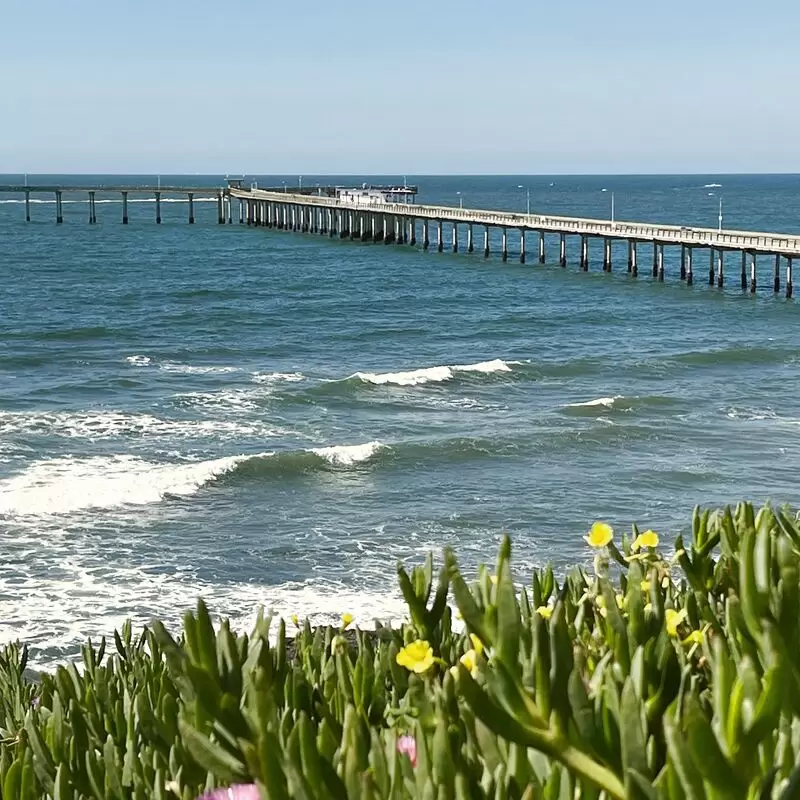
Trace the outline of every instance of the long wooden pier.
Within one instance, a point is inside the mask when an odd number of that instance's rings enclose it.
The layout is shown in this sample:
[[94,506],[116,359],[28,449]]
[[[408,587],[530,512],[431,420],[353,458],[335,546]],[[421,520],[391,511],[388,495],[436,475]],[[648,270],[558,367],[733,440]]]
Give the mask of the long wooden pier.
[[652,245],[652,278],[665,281],[664,247],[680,247],[680,279],[691,286],[695,281],[695,252],[708,251],[708,284],[722,288],[725,284],[725,254],[741,255],[739,278],[742,290],[757,291],[757,257],[775,259],[771,274],[772,292],[780,293],[783,274],[786,297],[793,297],[793,260],[800,257],[800,236],[777,233],[667,225],[430,205],[415,203],[416,186],[368,187],[349,189],[334,186],[270,187],[243,186],[241,180],[230,180],[226,186],[211,187],[156,185],[71,186],[61,185],[0,185],[0,194],[23,194],[26,220],[31,220],[30,195],[47,193],[55,197],[56,223],[63,223],[62,202],[63,194],[78,194],[87,197],[89,224],[96,223],[96,195],[120,195],[123,224],[128,224],[128,195],[145,195],[154,198],[156,223],[161,223],[161,197],[185,196],[188,201],[188,223],[194,223],[194,197],[212,194],[217,202],[217,219],[220,224],[233,222],[233,205],[237,202],[239,223],[365,241],[416,245],[418,232],[423,250],[431,246],[432,227],[435,247],[441,253],[446,247],[457,253],[461,247],[460,233],[466,233],[466,252],[476,251],[475,230],[477,226],[484,258],[490,255],[490,229],[500,230],[500,254],[503,261],[509,258],[509,234],[518,237],[519,262],[526,263],[528,236],[537,237],[536,261],[546,263],[546,235],[558,237],[558,265],[567,267],[567,237],[579,238],[579,269],[589,271],[591,241],[602,241],[602,270],[612,272],[612,242],[627,244],[627,272],[633,277],[640,275],[639,246]]
[[[580,238],[579,268],[587,272],[590,261],[590,241],[600,239],[603,244],[602,270],[612,272],[612,241],[627,243],[627,271],[635,278],[639,273],[638,246],[649,242],[653,249],[652,276],[659,281],[665,280],[664,246],[681,247],[680,278],[690,285],[694,283],[694,253],[701,248],[709,252],[708,284],[722,288],[725,283],[725,253],[741,254],[740,282],[742,289],[755,292],[757,287],[757,259],[759,255],[774,258],[773,292],[781,292],[781,261],[786,263],[785,282],[786,297],[793,294],[793,260],[800,257],[800,236],[782,234],[655,224],[507,212],[407,203],[357,203],[334,198],[298,195],[259,189],[233,187],[228,190],[229,199],[239,201],[239,218],[248,224],[378,242],[416,245],[420,226],[422,247],[427,250],[431,244],[430,227],[435,226],[435,247],[440,253],[447,247],[458,253],[460,246],[460,226],[466,229],[466,249],[470,254],[476,249],[474,227],[482,228],[483,257],[490,256],[490,228],[499,228],[501,232],[500,254],[503,262],[509,258],[508,238],[511,231],[519,238],[519,262],[525,263],[528,234],[538,235],[537,263],[546,264],[545,233],[559,236],[559,266],[567,267],[567,236]],[[449,244],[445,244],[445,234],[450,233]]]

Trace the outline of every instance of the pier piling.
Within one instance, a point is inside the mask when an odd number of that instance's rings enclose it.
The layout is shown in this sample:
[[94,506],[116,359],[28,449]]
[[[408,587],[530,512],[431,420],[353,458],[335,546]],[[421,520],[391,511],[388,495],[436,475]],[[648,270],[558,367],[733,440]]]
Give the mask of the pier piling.
[[563,232],[560,235],[559,264],[562,268],[567,266],[566,248],[566,236]]
[[774,277],[774,285],[773,287],[776,294],[780,292],[780,270],[781,258],[780,254],[776,254],[775,258]]
[[437,220],[437,250],[439,253],[443,252],[443,224],[441,220]]
[[686,280],[687,286],[693,286],[693,249],[688,246],[686,254]]
[[409,243],[411,247],[416,246],[417,241],[416,236],[416,218],[412,216],[409,218],[410,234],[410,238]]
[[724,288],[724,251],[721,249],[717,249],[717,288]]
[[750,292],[755,294],[757,287],[757,268],[756,255],[754,252],[750,254]]
[[429,222],[426,218],[423,221],[423,249],[428,250],[430,242],[429,237]]
[[156,223],[160,225],[162,221],[161,214],[161,193],[156,191],[155,196]]
[[603,272],[612,272],[611,255],[611,240],[608,238],[604,238],[604,249]]
[[31,222],[30,209],[30,192],[26,190],[25,195],[25,210],[26,222]]
[[632,275],[634,278],[638,277],[638,268],[637,249],[637,245],[636,241],[631,241],[630,244],[631,249],[630,252],[630,266]]
[[128,192],[124,191],[121,193],[122,197],[122,224],[126,225],[129,223],[128,210]]
[[63,224],[62,203],[62,191],[55,191],[56,199],[56,224]]
[[659,244],[657,248],[657,278],[659,282],[663,282],[665,277],[664,268],[664,255],[663,244]]
[[507,230],[504,226],[502,229],[501,250],[501,257],[503,262],[507,262],[508,257],[507,240]]
[[95,190],[88,193],[89,197],[89,224],[96,224]]
[[792,271],[792,267],[793,261],[792,257],[787,257],[786,278],[786,298],[788,299],[792,298],[793,290]]
[[538,257],[538,262],[540,265],[544,265],[546,260],[545,249],[545,235],[543,231],[539,231]]
[[747,251],[742,251],[741,258],[741,287],[742,291],[747,291]]
[[474,252],[474,245],[473,224],[469,222],[467,230],[467,252],[471,254]]
[[525,249],[526,251],[525,230],[520,228],[520,263],[525,265],[526,255]]
[[581,245],[580,268],[583,271],[588,271],[589,265],[589,250],[588,237],[585,235],[581,235]]
[[658,243],[654,241],[653,244],[653,254],[652,277],[657,279],[658,273]]
[[715,255],[713,247],[709,249],[709,276],[708,280],[709,286],[714,286],[715,282]]
[[680,280],[686,280],[686,246],[681,244],[680,276]]
[[452,252],[457,255],[458,252],[458,223],[454,222],[452,225]]
[[195,224],[194,213],[194,197],[193,193],[188,193],[188,224]]
[[490,254],[489,237],[489,229],[488,225],[484,227],[484,258],[488,258]]

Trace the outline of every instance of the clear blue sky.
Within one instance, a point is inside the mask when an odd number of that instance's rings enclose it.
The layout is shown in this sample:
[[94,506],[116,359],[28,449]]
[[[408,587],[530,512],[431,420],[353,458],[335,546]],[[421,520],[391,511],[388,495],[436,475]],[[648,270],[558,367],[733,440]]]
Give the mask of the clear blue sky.
[[285,173],[449,173],[800,172],[800,57],[796,39],[800,24],[800,5],[794,0],[672,0],[658,3],[645,0],[494,0],[406,0],[401,3],[325,0],[231,2],[200,0],[3,0],[0,28],[0,172]]

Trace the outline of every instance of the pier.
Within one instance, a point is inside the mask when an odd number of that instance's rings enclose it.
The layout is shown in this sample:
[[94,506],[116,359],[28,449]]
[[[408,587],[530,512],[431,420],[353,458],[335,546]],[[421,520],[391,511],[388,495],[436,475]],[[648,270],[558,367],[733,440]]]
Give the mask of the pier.
[[[255,185],[245,186],[243,180],[231,180],[223,187],[152,186],[122,185],[114,186],[0,185],[0,195],[15,194],[24,196],[25,220],[31,221],[31,195],[47,195],[55,199],[55,223],[63,224],[63,195],[84,197],[87,204],[89,225],[97,223],[96,196],[118,196],[121,202],[121,224],[129,224],[128,199],[133,194],[154,199],[155,223],[161,223],[161,198],[187,197],[187,222],[195,223],[194,198],[213,196],[216,200],[218,224],[232,224],[235,217],[241,224],[377,243],[417,246],[473,254],[478,247],[484,258],[491,257],[491,229],[500,231],[499,256],[504,263],[513,255],[525,264],[530,249],[534,261],[541,265],[548,263],[547,237],[558,240],[553,261],[565,269],[568,264],[568,240],[578,244],[578,270],[589,271],[593,257],[605,273],[613,272],[612,244],[625,247],[625,266],[630,277],[637,278],[642,270],[658,282],[666,281],[664,247],[680,248],[680,264],[676,277],[690,286],[698,281],[722,289],[726,282],[726,255],[735,262],[734,283],[754,294],[758,287],[758,258],[770,263],[768,290],[793,296],[793,260],[800,258],[800,235],[656,224],[431,205],[416,203],[417,186],[308,186],[259,188]],[[704,253],[708,271],[699,264]]]
[[598,260],[604,272],[612,272],[612,242],[623,243],[627,250],[627,273],[636,279],[640,273],[640,250],[645,247],[652,248],[652,278],[660,282],[665,281],[664,246],[680,247],[680,267],[677,278],[691,286],[696,282],[695,257],[698,251],[706,252],[708,260],[707,283],[722,289],[725,284],[725,254],[734,254],[741,260],[738,281],[742,290],[757,291],[757,258],[775,260],[770,289],[776,293],[781,292],[781,277],[785,274],[785,291],[787,298],[793,295],[793,260],[800,257],[800,236],[782,234],[569,217],[393,202],[362,202],[349,198],[306,195],[232,186],[227,191],[229,202],[238,201],[240,222],[250,225],[324,235],[346,239],[416,246],[418,231],[423,251],[431,247],[431,229],[435,230],[435,250],[442,252],[447,248],[458,254],[462,232],[466,234],[466,253],[475,251],[475,234],[482,232],[482,251],[485,258],[490,256],[490,229],[500,229],[500,259],[508,261],[510,234],[518,243],[517,253],[520,263],[526,263],[528,237],[534,237],[537,264],[547,264],[546,236],[558,236],[558,266],[567,268],[567,237],[579,240],[579,270],[590,270],[592,241],[603,246]]

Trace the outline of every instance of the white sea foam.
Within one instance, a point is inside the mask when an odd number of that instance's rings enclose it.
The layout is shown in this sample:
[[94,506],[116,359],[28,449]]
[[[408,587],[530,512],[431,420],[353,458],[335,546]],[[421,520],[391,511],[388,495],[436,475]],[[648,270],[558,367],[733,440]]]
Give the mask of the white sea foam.
[[134,414],[118,411],[76,412],[0,412],[0,436],[9,436],[17,434],[57,436],[68,438],[83,438],[93,441],[105,439],[122,438],[157,437],[191,439],[218,437],[257,436],[262,437],[279,435],[286,432],[274,428],[259,420],[236,420],[216,419],[194,420],[168,419],[146,414]]
[[137,366],[147,366],[151,364],[151,361],[150,357],[143,355],[133,355],[126,357],[126,361],[132,365]]
[[385,447],[380,441],[372,441],[367,443],[359,445],[343,445],[312,449],[311,452],[325,459],[335,465],[342,465],[346,466],[356,464],[367,460]]
[[572,408],[591,407],[600,406],[612,409],[617,401],[624,399],[623,396],[618,395],[613,397],[603,397],[583,402],[578,402],[569,404],[565,407]]
[[431,382],[444,382],[452,379],[456,373],[461,372],[465,373],[474,372],[488,374],[498,372],[511,372],[511,366],[521,362],[507,362],[500,359],[490,360],[473,364],[445,366],[437,366],[415,370],[383,373],[357,372],[353,377],[357,378],[364,382],[379,385],[391,384],[402,386],[412,386],[421,385]]
[[723,184],[715,183],[704,184],[703,188],[721,188]]
[[273,373],[259,372],[254,372],[251,378],[254,383],[296,382],[304,380],[305,376],[299,372],[289,373],[271,372]]
[[234,456],[192,463],[153,463],[132,455],[112,455],[81,458],[71,456],[35,461],[21,473],[0,481],[0,514],[12,517],[36,517],[68,514],[89,509],[106,509],[129,505],[144,505],[161,502],[166,496],[187,496],[196,493],[201,487],[228,472],[250,456]]
[[176,362],[166,361],[159,364],[159,368],[165,371],[186,374],[219,374],[232,373],[240,371],[238,367],[219,365],[192,365]]

